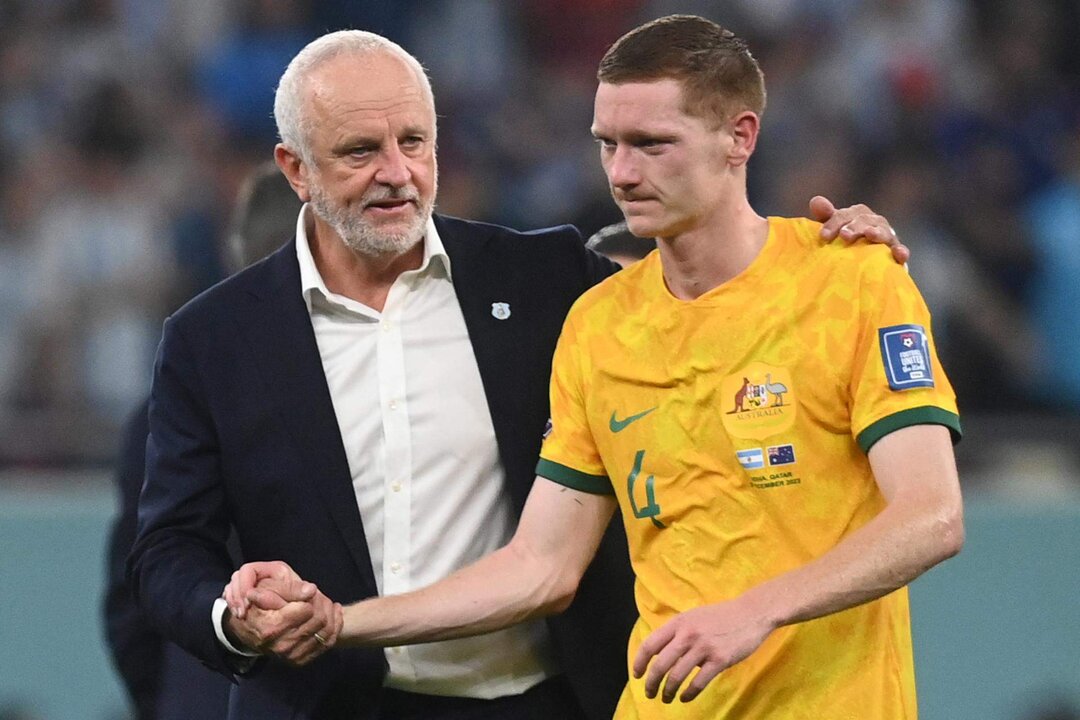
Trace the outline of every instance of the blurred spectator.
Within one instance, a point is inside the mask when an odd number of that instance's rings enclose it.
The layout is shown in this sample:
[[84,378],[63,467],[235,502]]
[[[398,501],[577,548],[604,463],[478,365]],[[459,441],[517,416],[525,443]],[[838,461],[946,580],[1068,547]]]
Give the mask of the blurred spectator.
[[614,261],[624,268],[642,259],[656,248],[656,241],[651,238],[640,238],[629,232],[626,221],[622,221],[605,227],[594,234],[587,240],[586,246]]
[[57,138],[54,154],[65,159],[66,176],[43,205],[28,233],[31,244],[29,292],[33,324],[31,342],[33,357],[25,402],[39,408],[68,411],[87,402],[114,420],[122,416],[148,388],[150,363],[158,334],[157,319],[170,293],[171,259],[169,249],[162,239],[167,216],[145,153],[147,137],[129,93],[120,85],[111,82],[92,88],[73,113],[79,122],[73,125],[68,143]]
[[829,107],[852,118],[858,144],[868,148],[884,147],[895,139],[911,136],[907,121],[925,108],[939,107],[944,100],[965,102],[972,91],[974,72],[971,57],[971,5],[953,0],[877,0],[852,5],[848,16],[839,20],[840,38],[830,45],[829,57],[816,73],[820,90],[829,93]]
[[461,4],[461,0],[341,0],[332,1],[320,0],[311,4],[312,27],[316,34],[333,29],[362,29],[375,32],[404,46],[408,46],[412,40],[412,31],[417,14],[433,6]]
[[199,74],[202,93],[219,115],[231,139],[255,147],[270,148],[276,138],[276,128],[272,119],[273,95],[278,79],[290,60],[310,40],[309,3],[295,0],[243,0],[240,24],[201,62]]
[[941,171],[921,155],[904,148],[882,158],[869,204],[890,219],[899,235],[912,251],[910,271],[933,314],[933,330],[943,365],[948,367],[960,404],[968,410],[988,410],[1006,404],[1015,409],[1032,407],[1031,378],[1042,347],[1019,305],[1002,294],[942,221],[943,210],[937,194],[942,186]]
[[14,388],[22,364],[21,343],[22,324],[28,316],[30,289],[26,280],[29,250],[25,226],[33,211],[34,183],[21,181],[29,162],[16,166],[11,175],[0,180],[0,407],[9,406],[14,398]]
[[1075,703],[1063,698],[1050,698],[1034,705],[1030,711],[1023,714],[1020,720],[1080,720],[1080,708]]
[[42,127],[47,124],[50,116],[47,106],[51,100],[50,94],[42,91],[46,81],[46,70],[49,46],[44,36],[32,34],[17,36],[7,33],[0,29],[0,150],[5,150],[5,157],[17,154],[25,157],[35,151],[43,140]]
[[230,222],[227,240],[221,254],[230,275],[260,260],[279,248],[293,236],[294,228],[302,203],[274,161],[267,161],[256,167],[242,185],[235,204]]
[[0,709],[0,720],[44,720],[43,717],[25,705],[13,704],[5,704]]
[[900,209],[882,206],[917,250],[912,266],[935,311],[942,344],[967,409],[1077,408],[1075,297],[1077,170],[1072,150],[1080,121],[1080,8],[1070,2],[978,3],[971,0],[621,0],[500,3],[495,0],[300,0],[0,0],[0,147],[10,170],[0,189],[0,462],[104,461],[122,411],[144,391],[143,361],[153,349],[163,315],[179,300],[219,280],[225,272],[217,252],[240,181],[275,144],[271,107],[274,84],[289,57],[315,33],[347,26],[370,28],[399,40],[427,64],[440,94],[440,211],[525,227],[573,221],[588,235],[617,220],[589,133],[595,62],[610,41],[645,18],[673,12],[698,12],[735,28],[758,48],[771,90],[750,190],[755,207],[772,214],[803,214],[810,193],[849,202],[868,184]]
[[1029,283],[1032,327],[1040,338],[1043,354],[1036,378],[1039,398],[1049,405],[1080,413],[1080,324],[1077,313],[1080,306],[1080,127],[1076,127],[1070,139],[1061,150],[1063,157],[1068,158],[1063,174],[1034,196],[1027,208],[1027,218],[1032,230],[1034,261],[1032,278]]

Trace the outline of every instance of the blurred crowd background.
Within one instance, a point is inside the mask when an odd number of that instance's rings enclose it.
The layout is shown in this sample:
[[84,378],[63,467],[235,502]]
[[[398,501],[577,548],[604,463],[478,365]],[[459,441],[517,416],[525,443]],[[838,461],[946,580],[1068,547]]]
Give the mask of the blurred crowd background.
[[823,193],[840,204],[863,201],[888,216],[915,253],[911,268],[935,315],[935,333],[966,416],[1026,413],[1042,437],[1080,412],[1080,114],[1080,6],[1070,0],[1015,3],[953,0],[514,0],[398,0],[339,2],[292,0],[0,0],[0,376],[0,465],[46,467],[108,463],[118,424],[145,393],[162,318],[179,303],[223,277],[219,249],[239,182],[255,164],[270,157],[275,139],[271,96],[287,60],[316,34],[344,27],[371,28],[400,42],[423,61],[433,78],[440,118],[441,212],[528,228],[573,221],[587,234],[619,218],[606,189],[588,130],[597,61],[611,41],[643,19],[686,9],[718,19],[749,40],[766,73],[769,96],[763,135],[751,172],[751,200],[762,214],[805,214],[809,197]]
[[597,61],[611,42],[641,21],[672,12],[694,12],[716,19],[747,39],[765,71],[769,96],[761,141],[751,165],[751,201],[761,214],[804,215],[811,195],[824,194],[840,205],[863,201],[888,217],[914,253],[910,267],[932,310],[940,355],[957,390],[968,439],[957,448],[966,492],[1004,492],[1010,497],[1075,498],[1080,489],[1080,70],[1080,4],[1072,0],[697,0],[0,0],[0,485],[111,466],[121,425],[147,391],[162,319],[185,300],[223,277],[221,249],[239,184],[252,168],[271,157],[276,137],[271,105],[276,81],[290,58],[307,42],[327,30],[351,27],[375,30],[399,42],[422,61],[431,74],[439,114],[440,212],[527,228],[573,222],[587,235],[620,218],[609,196],[589,131]]

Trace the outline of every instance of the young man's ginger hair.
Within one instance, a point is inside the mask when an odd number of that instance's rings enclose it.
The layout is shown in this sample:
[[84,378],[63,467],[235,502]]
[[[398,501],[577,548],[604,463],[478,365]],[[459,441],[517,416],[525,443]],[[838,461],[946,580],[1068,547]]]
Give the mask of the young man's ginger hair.
[[624,35],[607,52],[601,61],[597,76],[600,83],[617,84],[674,79],[683,84],[684,110],[689,114],[721,123],[738,113],[747,110],[761,116],[765,108],[766,98],[763,73],[744,41],[729,30],[709,20],[694,15],[671,15],[654,20]]

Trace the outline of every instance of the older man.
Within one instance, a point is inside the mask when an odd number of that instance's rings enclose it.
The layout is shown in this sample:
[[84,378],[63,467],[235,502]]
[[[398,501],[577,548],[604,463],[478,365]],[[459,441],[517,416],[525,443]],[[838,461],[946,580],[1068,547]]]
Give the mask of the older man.
[[[507,543],[533,483],[533,471],[548,414],[547,379],[560,326],[574,299],[617,267],[585,249],[576,230],[566,227],[528,234],[431,214],[436,192],[436,118],[429,83],[417,61],[391,42],[370,33],[347,31],[318,38],[294,59],[280,81],[274,110],[282,140],[274,152],[278,165],[306,205],[297,223],[295,243],[189,304],[167,321],[156,367],[150,411],[147,483],[141,499],[139,537],[131,558],[131,573],[140,601],[165,633],[223,673],[246,670],[252,654],[270,650],[305,666],[293,668],[272,658],[239,679],[230,707],[232,718],[564,718],[609,716],[625,678],[624,644],[635,614],[621,528],[614,527],[569,611],[556,622],[536,621],[487,635],[405,648],[334,650],[307,664],[337,637],[341,602],[402,593],[432,583]],[[230,523],[235,526],[246,559],[282,559],[320,588],[279,609],[238,618],[218,599],[232,571],[223,547]],[[886,222],[864,209],[838,213],[830,225],[889,236]]]

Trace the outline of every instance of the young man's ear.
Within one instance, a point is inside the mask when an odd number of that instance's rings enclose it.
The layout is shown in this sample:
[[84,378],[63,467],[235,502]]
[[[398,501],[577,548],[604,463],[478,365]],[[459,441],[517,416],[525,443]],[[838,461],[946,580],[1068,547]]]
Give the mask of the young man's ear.
[[732,137],[734,141],[728,157],[729,163],[734,166],[745,165],[755,149],[760,130],[760,120],[757,114],[751,111],[744,111],[734,116],[730,121],[730,126]]

